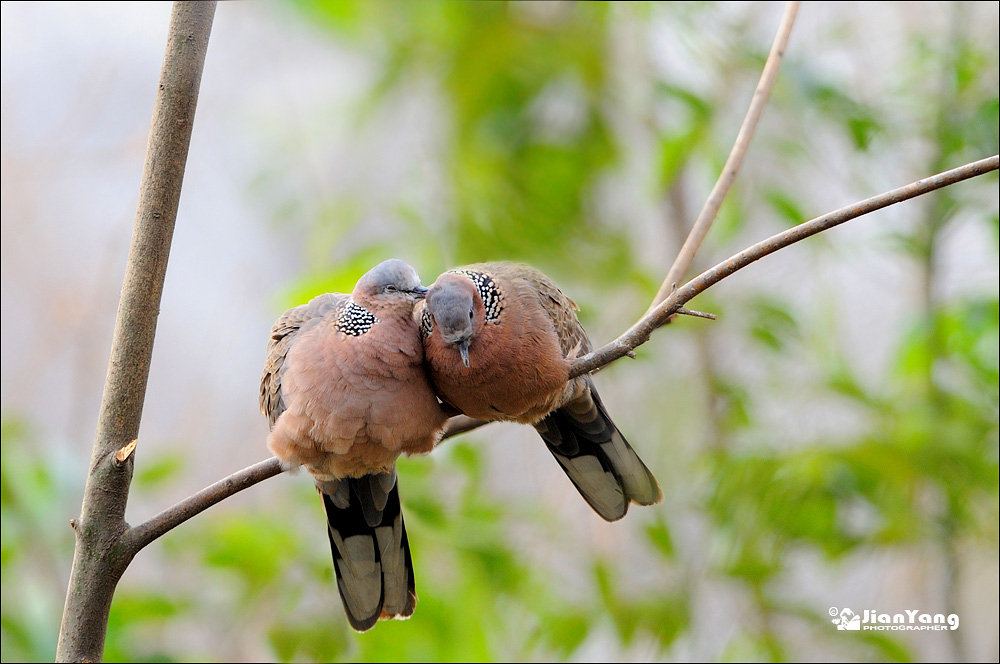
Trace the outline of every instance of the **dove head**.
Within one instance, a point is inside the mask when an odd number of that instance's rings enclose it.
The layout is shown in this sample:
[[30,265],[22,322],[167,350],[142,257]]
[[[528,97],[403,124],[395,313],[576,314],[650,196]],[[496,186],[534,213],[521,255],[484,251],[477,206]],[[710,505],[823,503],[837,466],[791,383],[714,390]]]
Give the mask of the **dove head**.
[[398,259],[390,259],[375,266],[359,279],[351,295],[353,301],[376,315],[383,314],[397,310],[409,316],[416,301],[425,297],[428,289],[421,285],[419,277],[413,267]]
[[473,339],[483,328],[485,311],[481,296],[474,283],[465,274],[455,273],[445,273],[436,280],[427,293],[426,306],[443,341],[455,347],[466,367],[470,367],[469,356],[469,347]]

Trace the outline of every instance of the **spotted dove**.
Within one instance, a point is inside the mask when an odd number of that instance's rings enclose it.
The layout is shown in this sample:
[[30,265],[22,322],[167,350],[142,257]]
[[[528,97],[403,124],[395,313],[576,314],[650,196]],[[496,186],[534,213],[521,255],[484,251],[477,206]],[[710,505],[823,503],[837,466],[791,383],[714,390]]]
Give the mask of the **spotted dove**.
[[395,462],[400,454],[428,453],[440,438],[446,419],[426,374],[420,336],[413,314],[414,304],[427,293],[413,268],[400,260],[388,260],[376,266],[359,280],[351,294],[323,294],[282,314],[273,327],[260,389],[260,407],[271,423],[267,445],[287,469],[302,466],[312,475],[324,506],[338,587],[350,625],[360,632],[371,628],[379,619],[406,618],[414,612],[416,597],[411,557],[400,507]]
[[442,274],[429,289],[425,302],[418,305],[414,315],[419,319],[431,379],[441,399],[471,417],[490,421],[503,420],[532,424],[579,492],[599,515],[610,522],[625,516],[630,501],[642,505],[657,504],[663,496],[655,479],[609,417],[589,375],[568,380],[572,361],[593,348],[575,313],[577,306],[547,276],[528,266],[510,263],[483,263],[460,268]]

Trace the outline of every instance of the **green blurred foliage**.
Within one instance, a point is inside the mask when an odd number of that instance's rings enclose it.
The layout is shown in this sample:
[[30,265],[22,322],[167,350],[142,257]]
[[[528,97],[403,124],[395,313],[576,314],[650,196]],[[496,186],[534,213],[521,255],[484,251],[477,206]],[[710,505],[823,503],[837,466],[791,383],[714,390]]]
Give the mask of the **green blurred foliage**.
[[67,516],[61,513],[61,507],[77,500],[82,488],[82,478],[77,477],[79,469],[71,469],[38,453],[37,441],[30,425],[17,417],[5,414],[0,422],[0,487],[2,526],[0,530],[0,582],[3,588],[0,622],[0,640],[4,661],[53,661],[55,654],[55,646],[65,587],[58,582],[64,573],[61,568],[72,556],[73,538]]
[[[402,495],[421,602],[413,618],[357,636],[346,627],[336,595],[319,503],[305,480],[286,504],[248,514],[217,509],[168,534],[156,547],[164,565],[188,578],[141,589],[124,582],[116,596],[109,626],[107,661],[208,661],[219,643],[256,639],[226,652],[285,661],[465,661],[578,659],[588,639],[608,637],[662,660],[695,631],[696,576],[728,584],[753,610],[718,647],[723,660],[780,660],[802,658],[805,647],[778,626],[790,619],[843,658],[912,661],[910,646],[891,635],[832,633],[825,610],[781,589],[793,553],[813,552],[830,570],[866,552],[930,546],[950,555],[962,542],[996,551],[998,539],[998,296],[947,299],[928,286],[921,308],[891,342],[896,360],[879,382],[860,378],[849,350],[820,342],[829,312],[785,299],[779,284],[738,301],[713,301],[710,310],[729,314],[712,328],[676,325],[659,334],[698,334],[708,356],[737,337],[767,360],[786,357],[817,368],[814,396],[844,403],[864,421],[858,434],[835,439],[801,437],[793,447],[771,444],[775,433],[764,428],[761,403],[782,396],[782,376],[758,381],[709,361],[694,376],[676,375],[669,359],[641,351],[641,362],[657,363],[660,389],[702,390],[708,407],[686,417],[712,424],[710,442],[660,453],[654,474],[685,478],[685,485],[667,491],[665,507],[645,510],[640,548],[657,575],[637,593],[627,582],[637,563],[583,551],[580,587],[567,589],[510,536],[517,524],[558,542],[560,526],[531,500],[506,502],[483,491],[485,430],[443,446],[430,458],[400,460]],[[361,205],[347,198],[317,202],[314,214],[291,197],[271,211],[279,224],[305,216],[304,273],[281,304],[291,306],[327,290],[346,291],[370,265],[404,247],[419,259],[425,277],[458,263],[495,259],[525,260],[552,274],[582,305],[585,317],[601,318],[601,297],[649,299],[667,265],[642,265],[643,232],[599,216],[593,203],[598,188],[620,168],[628,143],[612,63],[615,31],[659,21],[688,37],[677,45],[702,56],[719,72],[707,86],[681,82],[651,71],[646,84],[650,109],[636,114],[654,141],[648,153],[651,197],[666,198],[687,180],[708,191],[732,141],[732,108],[744,109],[769,44],[748,38],[744,18],[716,24],[718,7],[710,3],[536,5],[532,3],[333,0],[295,3],[290,10],[374,62],[375,80],[355,110],[358,125],[416,80],[429,84],[448,116],[444,161],[450,200],[446,219],[428,219],[401,196],[391,242],[386,234],[344,247],[363,220]],[[912,166],[914,179],[998,151],[997,52],[955,31],[913,36],[893,99],[909,113],[902,122],[888,104],[872,103],[815,67],[816,59],[789,52],[769,111],[784,119],[784,134],[760,139],[748,159],[782,166],[761,175],[748,166],[724,207],[704,252],[714,255],[817,214],[816,191],[795,189],[793,176],[816,160],[797,139],[823,130],[855,160],[858,179],[873,176],[872,154],[892,154],[917,136],[933,156]],[[38,585],[42,578],[22,570],[67,560],[71,537],[35,527],[51,521],[51,496],[63,489],[24,440],[31,435],[23,423],[3,420],[3,659],[50,660],[54,651],[52,610],[9,605],[8,584]],[[995,175],[920,199],[921,221],[889,242],[888,260],[912,263],[935,284],[935,251],[955,220],[987,226],[998,239]],[[177,457],[141,461],[133,490],[153,491],[185,470]],[[682,416],[662,405],[621,428],[648,432],[639,453],[655,458],[653,431],[670,430]],[[683,508],[706,525],[708,551],[689,551],[672,516]],[[197,624],[212,624],[218,643],[185,643],[176,635]],[[329,601],[318,607],[302,601],[317,583],[329,589]],[[257,185],[294,192],[263,165]],[[827,251],[819,242],[787,251]]]
[[[967,215],[980,224],[993,225],[995,215],[974,192],[951,187],[922,199],[922,218],[912,233],[895,236],[896,260],[914,260],[926,280],[921,311],[913,312],[911,327],[896,341],[896,361],[883,384],[872,388],[853,375],[848,355],[825,357],[825,389],[856,404],[867,416],[867,430],[854,439],[818,441],[790,450],[775,450],[763,443],[753,452],[724,450],[712,457],[714,485],[706,504],[727,544],[718,568],[756,589],[762,615],[797,613],[797,609],[772,594],[793,550],[812,549],[834,560],[860,550],[927,544],[940,548],[949,565],[957,565],[955,548],[973,542],[995,552],[998,540],[998,297],[946,300],[934,291],[936,250],[952,222]],[[919,119],[920,132],[935,148],[920,172],[933,173],[997,151],[997,59],[957,32],[948,40],[916,43],[903,79],[922,82],[900,94],[918,94],[929,85],[940,92],[932,104],[912,104],[925,112]],[[794,68],[792,79],[804,108],[821,107],[851,136],[858,151],[881,147],[886,133],[874,110],[863,108],[829,86],[818,86]],[[801,333],[797,321],[805,317],[768,297],[754,303],[749,333],[768,350],[785,351]],[[893,661],[910,661],[913,655],[893,638],[866,638],[874,656]],[[777,214],[792,223],[805,218],[800,205],[780,189],[765,194]],[[750,419],[723,423],[733,434],[754,424]],[[957,606],[954,587],[948,587],[948,611]],[[955,5],[956,25],[964,9]],[[817,632],[822,634],[826,626],[820,619]],[[781,659],[779,650],[768,658]]]

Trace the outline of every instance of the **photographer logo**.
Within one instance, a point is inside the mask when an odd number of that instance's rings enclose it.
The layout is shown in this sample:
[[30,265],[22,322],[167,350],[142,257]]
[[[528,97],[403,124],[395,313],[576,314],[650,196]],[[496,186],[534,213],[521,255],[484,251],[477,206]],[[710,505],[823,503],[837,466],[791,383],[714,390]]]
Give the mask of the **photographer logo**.
[[836,625],[838,630],[853,631],[871,630],[878,631],[934,631],[957,630],[960,622],[958,614],[934,614],[924,613],[917,610],[906,610],[901,613],[889,614],[866,609],[860,615],[847,606],[842,609],[831,607],[828,614],[832,617],[831,622]]

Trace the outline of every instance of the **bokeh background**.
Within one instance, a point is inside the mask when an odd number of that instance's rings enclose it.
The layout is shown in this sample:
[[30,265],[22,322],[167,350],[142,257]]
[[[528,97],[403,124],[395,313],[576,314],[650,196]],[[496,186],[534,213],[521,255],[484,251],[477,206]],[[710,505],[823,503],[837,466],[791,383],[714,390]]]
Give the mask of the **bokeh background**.
[[[400,461],[401,490],[421,597],[414,618],[358,635],[348,629],[337,596],[320,504],[306,476],[285,474],[254,487],[174,530],[142,552],[123,577],[112,608],[106,654],[108,661],[858,660],[997,661],[998,645],[998,181],[995,173],[851,222],[745,269],[691,303],[720,320],[681,319],[595,378],[610,413],[661,481],[665,501],[609,525],[590,512],[529,427],[496,424],[448,441],[428,457]],[[525,260],[547,272],[576,300],[595,344],[612,340],[644,312],[721,167],[749,101],[783,8],[781,3],[221,2],[215,18],[164,294],[127,518],[134,524],[231,472],[268,457],[256,393],[270,324],[281,312],[321,291],[349,290],[360,273],[389,256],[409,260],[428,283],[449,266],[486,259]],[[78,513],[103,384],[170,8],[169,3],[2,3],[2,660],[52,660],[72,554],[70,519]],[[742,173],[696,263],[702,269],[793,223],[998,151],[998,3],[805,3],[774,93]],[[828,611],[846,608],[959,614],[959,630],[925,633],[836,631]]]

